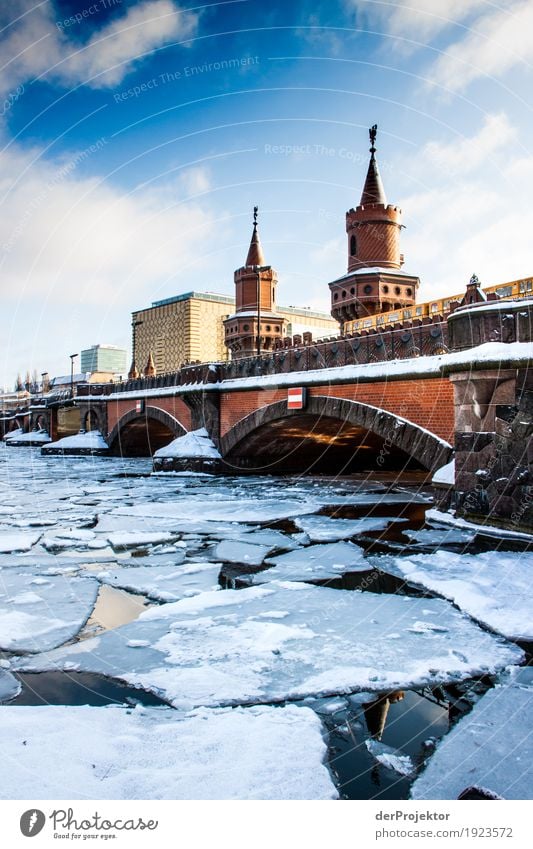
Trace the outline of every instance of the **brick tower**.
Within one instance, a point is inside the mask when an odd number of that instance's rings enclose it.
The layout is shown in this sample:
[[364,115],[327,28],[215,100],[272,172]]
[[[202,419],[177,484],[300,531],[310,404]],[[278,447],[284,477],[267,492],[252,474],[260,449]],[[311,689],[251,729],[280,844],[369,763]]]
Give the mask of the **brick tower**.
[[266,265],[258,231],[257,217],[258,207],[254,207],[253,232],[245,265],[235,271],[234,276],[236,295],[236,304],[235,313],[224,320],[225,334],[225,343],[231,352],[233,360],[272,350],[274,343],[277,339],[283,338],[287,321],[276,312],[276,296],[277,274],[271,266]]
[[348,270],[346,274],[330,283],[331,297],[331,314],[344,328],[347,322],[366,316],[412,306],[415,302],[419,278],[403,271],[404,256],[400,251],[401,209],[388,203],[377,164],[375,143],[378,125],[374,125],[369,131],[371,144],[368,170],[359,206],[346,212],[346,227],[348,246]]

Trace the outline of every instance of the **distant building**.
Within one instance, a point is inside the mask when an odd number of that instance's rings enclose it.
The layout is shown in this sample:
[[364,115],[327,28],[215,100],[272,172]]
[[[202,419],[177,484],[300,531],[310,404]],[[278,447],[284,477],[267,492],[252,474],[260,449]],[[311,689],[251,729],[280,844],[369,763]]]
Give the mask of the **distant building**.
[[[177,296],[154,302],[151,307],[133,312],[132,319],[134,355],[131,372],[144,373],[151,356],[157,374],[176,371],[184,364],[193,362],[226,361],[229,355],[225,342],[224,321],[235,313],[235,298],[213,293],[201,293],[192,291]],[[276,313],[284,322],[284,333],[288,336],[306,331],[311,332],[314,339],[338,334],[338,325],[329,314],[296,307],[276,307]]]
[[127,369],[127,351],[116,346],[104,344],[97,344],[88,349],[81,351],[81,361],[80,366],[82,372],[93,374],[98,373],[110,376],[117,375],[125,376]]

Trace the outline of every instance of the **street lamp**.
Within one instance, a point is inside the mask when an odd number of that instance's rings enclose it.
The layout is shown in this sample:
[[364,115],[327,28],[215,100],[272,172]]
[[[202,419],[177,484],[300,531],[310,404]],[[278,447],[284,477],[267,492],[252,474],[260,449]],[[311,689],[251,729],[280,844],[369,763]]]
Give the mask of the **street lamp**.
[[74,360],[79,356],[77,355],[79,354],[75,353],[70,355],[71,365],[71,397],[75,396],[74,395]]

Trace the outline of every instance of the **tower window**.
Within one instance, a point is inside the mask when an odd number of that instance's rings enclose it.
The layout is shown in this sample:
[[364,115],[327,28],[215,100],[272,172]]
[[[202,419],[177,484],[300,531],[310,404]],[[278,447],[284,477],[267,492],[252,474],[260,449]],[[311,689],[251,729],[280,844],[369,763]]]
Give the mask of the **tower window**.
[[271,327],[270,325],[266,325],[266,331],[269,332],[271,331]]
[[338,294],[339,293],[335,292],[333,297],[334,301],[337,301],[338,299]]
[[275,326],[275,328],[276,332],[280,332],[280,326]]
[[346,297],[346,290],[343,290],[342,293],[342,298],[345,299]]
[[408,297],[411,297],[412,295],[412,290],[411,288],[407,288],[406,293]]
[[243,326],[243,330],[245,331],[249,331],[249,326],[248,324],[244,324]]
[[357,243],[355,235],[352,235],[350,241],[350,254],[351,256],[355,256],[357,252]]
[[388,293],[389,291],[389,286],[387,285],[383,285],[382,290],[384,293]]
[[368,295],[372,293],[372,286],[370,285],[365,285],[364,290],[363,290],[366,295]]
[[350,292],[351,295],[355,295],[355,287],[351,287]]
[[396,295],[400,295],[401,291],[400,287],[398,286],[396,286],[394,290]]

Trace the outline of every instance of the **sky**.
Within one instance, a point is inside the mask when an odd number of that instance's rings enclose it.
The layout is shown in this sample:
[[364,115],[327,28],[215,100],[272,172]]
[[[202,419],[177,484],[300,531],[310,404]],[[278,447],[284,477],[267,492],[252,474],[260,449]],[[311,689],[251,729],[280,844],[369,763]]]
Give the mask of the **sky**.
[[233,294],[233,271],[244,263],[251,234],[253,205],[258,204],[261,237],[267,262],[278,271],[278,303],[329,310],[329,282],[347,271],[345,211],[358,204],[368,162],[368,126],[378,124],[377,155],[388,200],[403,208],[405,269],[421,277],[419,301],[462,291],[474,272],[486,286],[533,275],[532,133],[533,0],[228,0],[197,5],[170,0],[0,0],[0,386],[12,389],[17,373],[68,374],[71,354],[99,342],[131,348],[131,312],[158,300],[192,290]]

